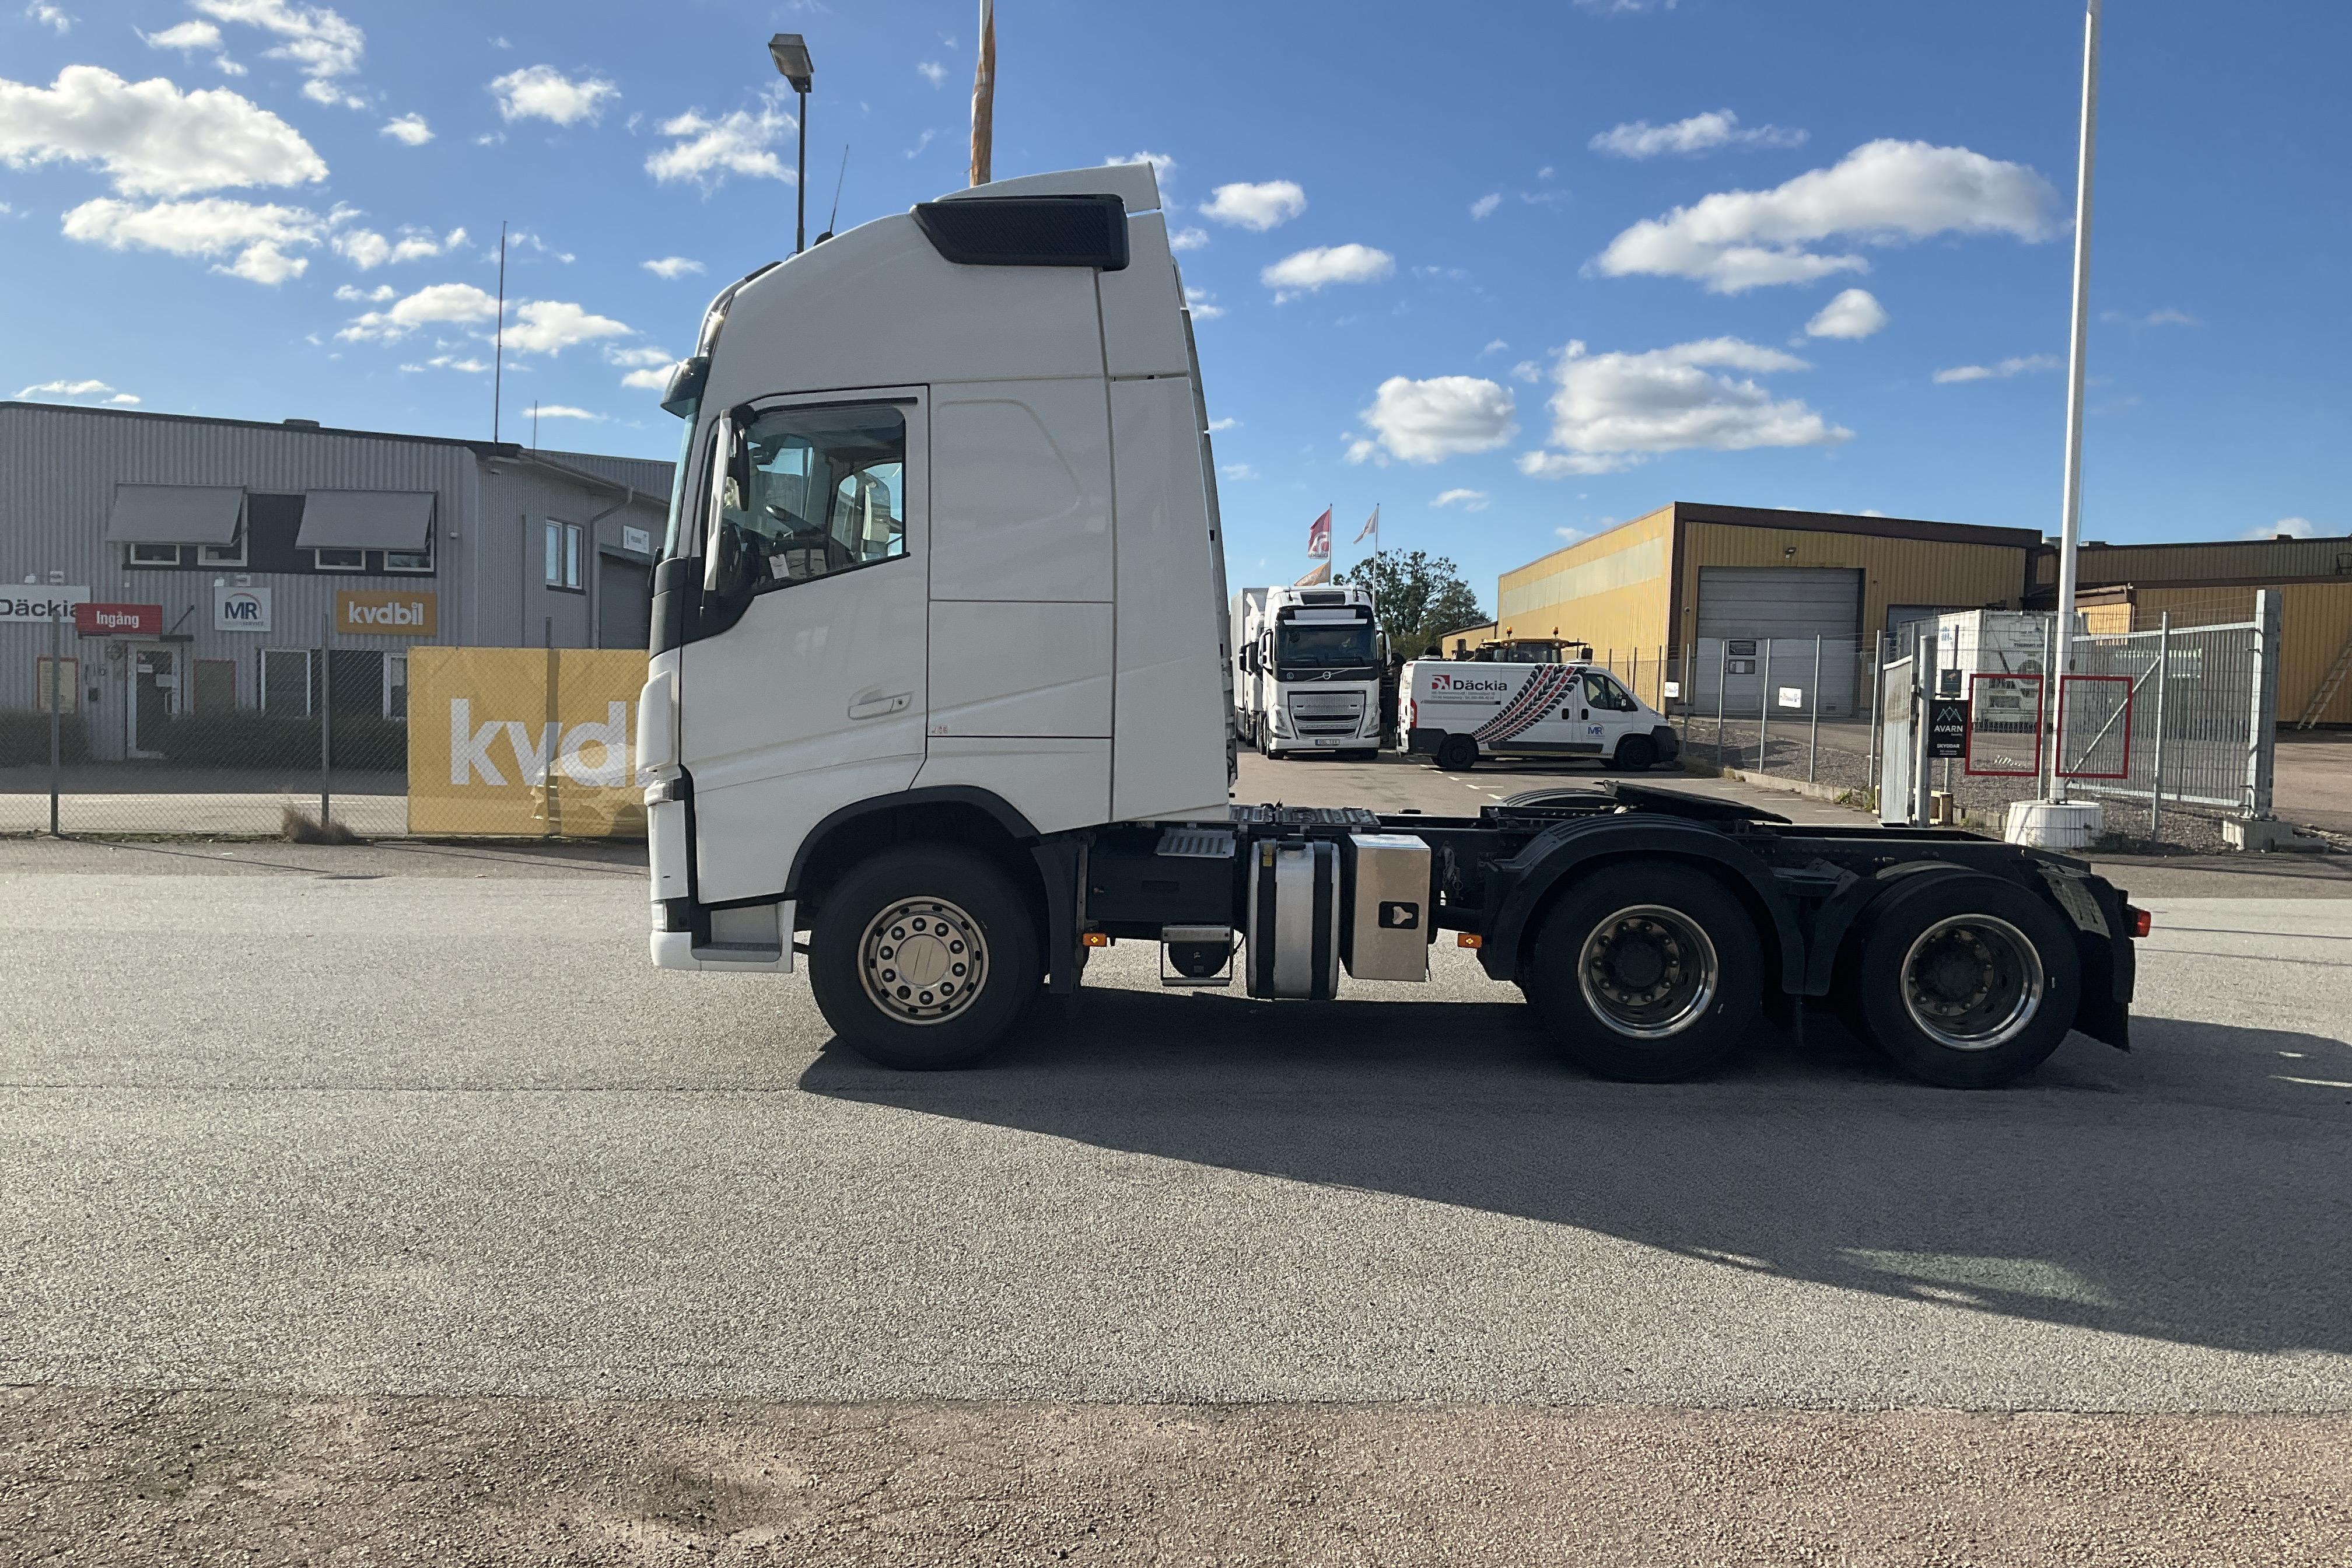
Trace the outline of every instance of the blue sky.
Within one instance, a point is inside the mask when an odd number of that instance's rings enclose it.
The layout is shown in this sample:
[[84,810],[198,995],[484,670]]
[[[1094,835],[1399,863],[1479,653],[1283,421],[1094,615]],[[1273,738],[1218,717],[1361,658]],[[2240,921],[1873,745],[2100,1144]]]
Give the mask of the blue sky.
[[[2057,528],[2080,18],[2071,0],[1892,5],[1878,0],[1568,0],[1470,7],[1000,0],[996,167],[1002,175],[1150,153],[1162,163],[1199,327],[1236,581],[1296,577],[1309,519],[1336,502],[1340,555],[1375,502],[1388,544],[1452,553],[1489,596],[1496,572],[1673,499]],[[844,228],[962,183],[976,6],[915,0],[320,5],[258,0],[0,0],[0,394],[468,437],[489,433],[488,329],[499,221],[511,223],[505,434],[528,437],[531,402],[578,412],[541,420],[543,445],[669,456],[677,432],[648,390],[718,286],[790,247],[793,124],[762,45],[777,28],[807,34],[817,68],[809,130],[814,233],[847,142]],[[2112,542],[2352,531],[2347,294],[2352,135],[2338,107],[2352,6],[2315,0],[2218,10],[2206,0],[2111,0],[2106,22],[2084,535]]]

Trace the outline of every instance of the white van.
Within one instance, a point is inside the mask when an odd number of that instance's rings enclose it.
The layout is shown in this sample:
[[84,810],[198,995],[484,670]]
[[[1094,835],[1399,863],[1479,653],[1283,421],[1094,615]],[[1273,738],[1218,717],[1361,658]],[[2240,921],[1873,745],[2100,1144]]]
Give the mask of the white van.
[[1622,770],[1641,771],[1678,759],[1680,739],[1663,716],[1635,697],[1610,671],[1589,663],[1424,659],[1404,666],[1399,721],[1408,752],[1431,755],[1441,769],[1472,768],[1482,756],[1587,757]]

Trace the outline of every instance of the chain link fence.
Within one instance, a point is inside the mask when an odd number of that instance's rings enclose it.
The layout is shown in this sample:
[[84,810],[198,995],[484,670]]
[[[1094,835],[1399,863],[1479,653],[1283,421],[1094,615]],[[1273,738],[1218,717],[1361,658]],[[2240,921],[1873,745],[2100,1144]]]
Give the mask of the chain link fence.
[[632,758],[634,716],[646,659],[635,651],[418,647],[404,650],[338,647],[327,627],[308,644],[282,638],[243,660],[190,660],[185,646],[80,637],[55,621],[36,662],[30,705],[0,708],[0,833],[107,837],[398,836],[642,837],[645,822]]

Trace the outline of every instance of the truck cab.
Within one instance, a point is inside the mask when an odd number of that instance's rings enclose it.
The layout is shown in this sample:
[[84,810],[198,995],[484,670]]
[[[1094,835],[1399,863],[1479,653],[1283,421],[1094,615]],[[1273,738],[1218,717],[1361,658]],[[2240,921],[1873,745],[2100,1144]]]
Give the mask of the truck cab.
[[1382,648],[1372,593],[1367,586],[1339,584],[1331,586],[1245,589],[1234,599],[1236,720],[1238,740],[1271,758],[1321,752],[1356,761],[1376,756],[1381,739],[1380,696]]

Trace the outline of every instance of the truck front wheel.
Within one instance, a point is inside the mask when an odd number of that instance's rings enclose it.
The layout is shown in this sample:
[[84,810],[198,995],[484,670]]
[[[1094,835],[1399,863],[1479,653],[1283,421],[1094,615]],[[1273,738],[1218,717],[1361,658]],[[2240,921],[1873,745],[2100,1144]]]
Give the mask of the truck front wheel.
[[809,965],[814,995],[826,1021],[846,1045],[879,1065],[911,1071],[967,1066],[997,1045],[1037,992],[1042,973],[1037,933],[1020,891],[1001,869],[968,851],[935,845],[908,847],[880,854],[852,869],[826,896],[814,923]]
[[1661,1083],[1688,1078],[1717,1066],[1748,1038],[1760,1010],[1763,971],[1760,942],[1748,910],[1715,879],[1685,867],[1649,865],[1599,872],[1586,885],[1570,888],[1554,906],[1538,932],[1524,987],[1567,1056],[1599,1077]]
[[1850,950],[1843,990],[1858,1029],[1914,1076],[1944,1088],[1985,1089],[2006,1083],[2036,1067],[2053,1052],[2070,1028],[2080,993],[2080,963],[2072,931],[2047,905],[2030,892],[1994,877],[1962,875],[1905,879],[1866,910],[1862,939]]

